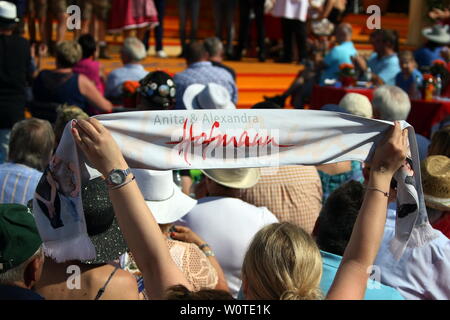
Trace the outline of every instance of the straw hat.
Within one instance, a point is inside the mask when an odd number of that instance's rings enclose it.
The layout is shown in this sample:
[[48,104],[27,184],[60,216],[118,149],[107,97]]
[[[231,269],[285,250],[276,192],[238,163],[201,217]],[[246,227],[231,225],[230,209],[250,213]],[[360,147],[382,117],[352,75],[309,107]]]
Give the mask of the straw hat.
[[212,169],[202,170],[203,173],[209,178],[219,184],[226,187],[237,189],[243,189],[250,188],[257,184],[260,178],[260,170],[257,168],[239,168],[235,169]]
[[450,35],[448,31],[448,26],[436,25],[432,26],[434,27],[423,29],[422,33],[424,37],[428,38],[427,39],[440,44],[446,44],[450,43]]
[[450,158],[444,156],[439,155],[435,156],[430,156],[423,161],[421,168],[423,189],[425,201],[427,206],[438,210],[445,211],[450,210]]
[[158,224],[168,224],[179,220],[190,211],[197,203],[197,201],[184,194],[177,185],[173,182],[173,175],[172,171],[160,171],[140,169],[132,169],[133,174],[147,204]]

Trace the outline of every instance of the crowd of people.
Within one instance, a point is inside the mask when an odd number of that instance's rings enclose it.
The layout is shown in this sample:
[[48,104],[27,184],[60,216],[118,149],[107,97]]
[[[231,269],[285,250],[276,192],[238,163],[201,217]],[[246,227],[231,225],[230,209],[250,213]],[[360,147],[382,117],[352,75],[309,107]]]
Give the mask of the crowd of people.
[[[435,228],[437,236],[424,244],[407,247],[399,260],[391,253],[390,244],[395,235],[397,211],[395,174],[401,167],[409,165],[408,130],[402,130],[399,121],[406,120],[411,112],[411,100],[421,93],[418,85],[423,73],[438,71],[443,81],[440,96],[447,93],[450,34],[440,25],[423,30],[429,42],[415,52],[398,50],[398,37],[393,30],[375,30],[370,37],[374,52],[367,58],[359,54],[352,42],[352,25],[341,21],[347,1],[240,1],[240,31],[236,52],[233,48],[233,22],[237,1],[214,1],[214,12],[217,16],[216,37],[196,41],[200,1],[179,1],[182,48],[186,69],[172,76],[162,71],[147,71],[141,63],[147,56],[148,33],[155,27],[157,56],[166,57],[162,44],[165,0],[120,1],[74,1],[83,7],[83,28],[75,40],[65,40],[63,22],[65,1],[30,1],[0,2],[0,188],[0,299],[54,300],[223,299],[292,300],[345,299],[389,300],[450,299],[450,117],[434,124],[429,137],[416,135],[421,163],[422,186],[428,217],[424,224]],[[254,13],[258,29],[259,61],[266,60],[263,14],[269,11],[282,19],[284,50],[279,62],[292,62],[294,58],[292,40],[296,39],[298,60],[305,66],[284,93],[253,105],[253,109],[283,109],[289,96],[294,107],[301,109],[309,102],[314,84],[333,85],[339,82],[339,65],[354,64],[357,78],[376,87],[372,99],[358,93],[348,93],[339,103],[321,106],[322,112],[336,112],[392,122],[392,127],[376,146],[371,162],[348,161],[314,166],[299,165],[283,166],[270,173],[258,168],[185,170],[164,171],[130,168],[111,133],[93,115],[114,112],[214,109],[236,109],[239,99],[235,71],[224,63],[224,58],[241,59],[248,42],[250,12]],[[48,227],[58,228],[60,222],[54,212],[68,209],[77,190],[81,195],[87,233],[95,248],[96,256],[93,260],[56,260],[57,252],[50,254],[48,236]],[[82,156],[103,175],[81,185],[77,180],[61,180],[52,173],[78,170],[56,159],[55,152],[64,134],[72,136]],[[37,51],[16,31],[25,15],[24,2],[28,2],[28,14],[42,25],[48,23],[47,9],[60,22],[55,45],[42,27]],[[126,33],[119,53],[123,66],[104,76],[97,56],[107,58],[105,33],[113,29]],[[309,34],[307,23],[309,5],[316,8],[321,22],[325,17],[337,26],[333,34],[322,38]],[[81,269],[80,287],[76,290],[67,286],[67,269],[74,265]],[[40,60],[48,51],[56,57],[54,70],[40,70]],[[35,204],[49,212],[48,226],[36,220],[33,211]],[[191,12],[191,39],[187,41],[185,27],[188,8]],[[367,270],[374,265],[381,269],[380,277],[374,281]],[[40,190],[40,181],[67,191]],[[431,11],[430,16],[444,15],[446,11]],[[120,171],[121,180],[112,175]],[[138,29],[135,37],[128,32]],[[32,116],[24,117],[26,108]],[[110,15],[115,24],[108,23]]]

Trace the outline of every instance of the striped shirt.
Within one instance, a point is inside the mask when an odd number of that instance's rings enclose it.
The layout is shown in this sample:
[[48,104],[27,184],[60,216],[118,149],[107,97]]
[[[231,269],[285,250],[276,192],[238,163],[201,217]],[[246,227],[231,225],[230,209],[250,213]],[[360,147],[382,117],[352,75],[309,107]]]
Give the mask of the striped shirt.
[[43,173],[22,164],[10,163],[5,163],[0,165],[0,203],[4,204],[13,203],[26,205],[29,200],[33,198],[36,187]]

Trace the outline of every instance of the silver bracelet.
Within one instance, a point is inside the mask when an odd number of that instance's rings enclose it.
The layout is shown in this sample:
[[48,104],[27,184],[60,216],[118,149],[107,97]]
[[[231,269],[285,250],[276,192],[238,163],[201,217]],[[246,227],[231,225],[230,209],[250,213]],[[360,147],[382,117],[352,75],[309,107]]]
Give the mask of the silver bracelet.
[[118,189],[130,183],[135,180],[135,176],[134,175],[132,179],[128,181],[123,183],[123,184],[117,186],[111,187],[110,186],[110,190],[113,190]]

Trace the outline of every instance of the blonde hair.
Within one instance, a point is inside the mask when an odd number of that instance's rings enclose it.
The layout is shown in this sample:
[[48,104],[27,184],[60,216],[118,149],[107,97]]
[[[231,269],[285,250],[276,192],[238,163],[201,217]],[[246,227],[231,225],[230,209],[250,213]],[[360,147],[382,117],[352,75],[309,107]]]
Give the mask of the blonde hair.
[[54,126],[54,130],[57,143],[59,143],[62,137],[63,132],[67,123],[73,119],[78,120],[82,119],[84,120],[90,117],[80,108],[76,106],[63,105],[57,109],[57,118]]
[[253,239],[245,256],[242,269],[242,277],[246,281],[254,299],[269,300],[315,300],[324,298],[319,287],[322,274],[322,261],[319,249],[311,236],[299,227],[290,223],[284,222],[269,225],[260,230]]
[[58,68],[71,68],[82,59],[82,49],[79,43],[75,41],[63,41],[58,43],[56,47],[56,60]]

